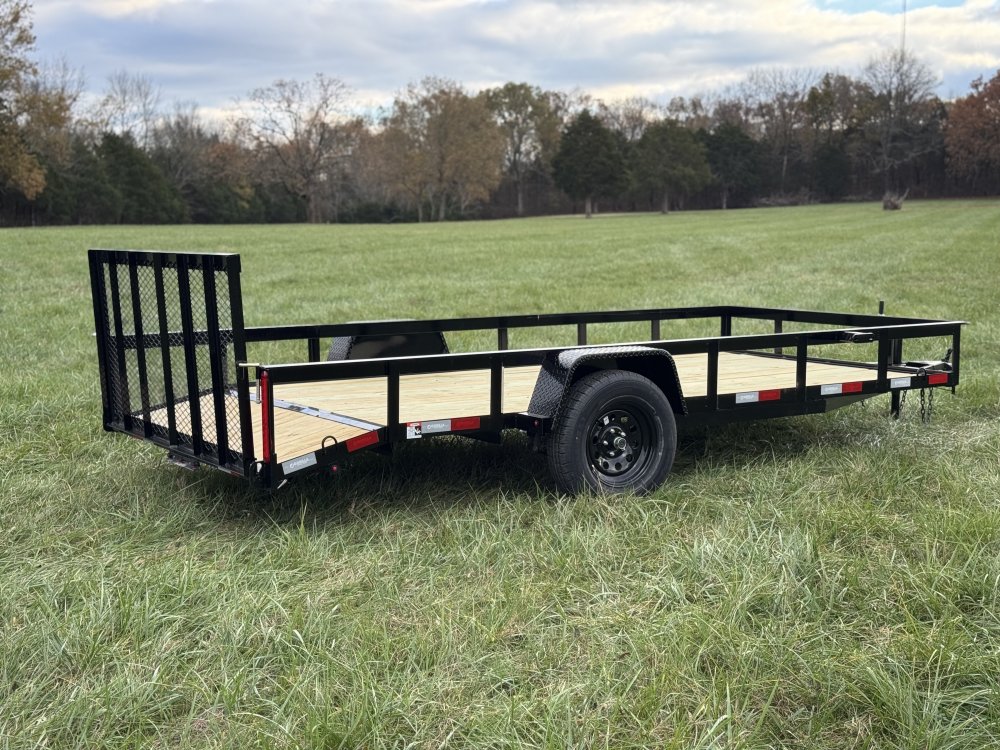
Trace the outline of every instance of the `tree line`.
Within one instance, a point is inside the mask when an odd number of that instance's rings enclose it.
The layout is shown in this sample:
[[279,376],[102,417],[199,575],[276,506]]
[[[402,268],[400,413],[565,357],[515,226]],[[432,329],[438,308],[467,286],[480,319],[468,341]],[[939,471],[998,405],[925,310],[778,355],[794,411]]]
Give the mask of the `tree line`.
[[1000,74],[972,82],[968,95],[946,102],[935,95],[935,79],[924,62],[904,50],[886,50],[854,74],[780,69],[752,70],[738,86],[662,104],[638,97],[606,102],[579,91],[561,93],[517,81],[473,93],[456,81],[430,77],[405,87],[385,108],[364,114],[345,82],[321,73],[306,81],[280,80],[249,92],[226,122],[209,121],[192,103],[163,108],[157,90],[146,76],[121,72],[111,75],[100,99],[85,106],[83,77],[65,62],[40,68],[31,58],[34,43],[28,0],[0,0],[0,221],[6,224],[325,222],[423,221],[601,211],[669,210],[870,199],[895,192],[917,197],[1000,194]]

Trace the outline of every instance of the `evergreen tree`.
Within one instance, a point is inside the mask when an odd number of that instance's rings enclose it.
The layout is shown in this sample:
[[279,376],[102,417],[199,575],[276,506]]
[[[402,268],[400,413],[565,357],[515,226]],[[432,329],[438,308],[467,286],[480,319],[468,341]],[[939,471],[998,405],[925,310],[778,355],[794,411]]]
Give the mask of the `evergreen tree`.
[[742,128],[734,124],[723,124],[711,133],[703,133],[702,137],[707,149],[708,159],[714,179],[720,190],[721,208],[726,209],[734,192],[752,192],[760,182],[760,146]]
[[593,201],[596,197],[615,195],[623,189],[627,181],[626,165],[620,146],[613,133],[588,111],[584,110],[574,118],[563,133],[559,149],[553,161],[553,175],[556,185],[572,198],[584,200],[587,219],[591,217]]
[[649,126],[639,140],[636,152],[635,172],[641,185],[657,193],[662,198],[661,213],[668,214],[671,195],[689,195],[699,191],[710,183],[711,175],[704,145],[700,143],[693,133],[671,120],[665,120]]
[[99,148],[99,153],[111,184],[120,194],[122,199],[119,223],[132,224],[158,224],[183,223],[188,220],[187,209],[177,190],[170,185],[160,170],[142,150],[136,146],[131,137],[105,133]]
[[76,137],[71,140],[69,158],[63,163],[46,163],[47,185],[35,203],[35,207],[46,224],[99,224],[116,222],[121,214],[122,196],[110,182],[102,161],[82,138]]

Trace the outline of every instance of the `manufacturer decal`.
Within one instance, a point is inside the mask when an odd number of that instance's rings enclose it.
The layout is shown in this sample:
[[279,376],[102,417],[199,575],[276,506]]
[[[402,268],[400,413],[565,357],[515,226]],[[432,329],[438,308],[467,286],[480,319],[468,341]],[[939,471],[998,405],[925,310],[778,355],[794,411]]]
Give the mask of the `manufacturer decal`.
[[430,434],[447,432],[451,430],[451,419],[445,419],[441,420],[426,421],[422,422],[422,431],[425,435]]
[[281,463],[282,472],[287,475],[318,464],[315,452],[304,455]]

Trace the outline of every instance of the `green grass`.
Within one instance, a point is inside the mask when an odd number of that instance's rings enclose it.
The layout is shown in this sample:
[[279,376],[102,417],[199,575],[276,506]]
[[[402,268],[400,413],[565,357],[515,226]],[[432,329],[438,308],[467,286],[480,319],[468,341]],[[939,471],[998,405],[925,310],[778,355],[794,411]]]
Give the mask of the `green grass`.
[[[907,202],[904,212],[884,213],[875,204],[684,214],[414,226],[82,228],[0,231],[0,748],[756,747],[979,748],[1000,742],[1000,202]],[[883,399],[827,415],[742,425],[684,436],[671,480],[651,497],[557,497],[544,462],[515,434],[498,447],[445,439],[406,446],[392,461],[363,455],[336,481],[318,477],[268,497],[216,472],[187,473],[164,464],[162,451],[102,430],[85,249],[94,246],[237,251],[242,254],[248,324],[734,303],[873,311],[881,297],[891,313],[967,320],[959,395],[938,394],[933,424],[921,425],[913,407],[894,423]],[[268,359],[302,356],[279,347],[261,352]],[[541,334],[521,332],[513,344],[535,343]],[[596,335],[612,340],[628,331],[609,329]],[[466,348],[490,343],[468,336]]]

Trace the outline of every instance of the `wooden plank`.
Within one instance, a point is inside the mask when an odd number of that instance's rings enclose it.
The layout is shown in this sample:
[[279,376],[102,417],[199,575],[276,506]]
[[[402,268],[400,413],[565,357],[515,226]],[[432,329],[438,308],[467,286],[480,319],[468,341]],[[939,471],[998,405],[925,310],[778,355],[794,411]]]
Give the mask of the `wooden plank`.
[[[490,372],[486,369],[401,376],[400,381],[400,422],[411,422],[489,414]],[[356,379],[280,385],[274,387],[275,398],[353,417],[381,425],[386,424],[386,383],[384,378],[360,378]],[[539,370],[538,366],[504,368],[503,412],[516,413],[527,409]]]
[[[328,434],[341,441],[365,432],[365,430],[288,410],[275,408],[275,452],[280,460],[286,460],[317,449]],[[230,449],[238,452],[242,451],[236,396],[226,395],[227,413],[233,412],[228,420]],[[259,457],[262,453],[261,409],[259,404],[251,403],[255,456]],[[203,428],[210,435],[215,435],[213,397],[209,394],[202,397]],[[190,402],[184,401],[176,404],[175,410],[180,431],[187,431],[190,423]],[[163,408],[150,413],[152,422],[167,428],[167,410]]]
[[[486,369],[401,376],[400,381],[400,420],[405,423],[489,414],[490,372]],[[383,377],[279,385],[274,387],[274,398],[382,425],[386,422],[386,381]],[[719,358],[719,394],[729,394],[748,391],[790,388],[795,386],[795,361],[743,353],[723,352]],[[276,407],[274,431],[276,459],[284,461],[318,449],[328,435],[341,442],[367,431],[361,428]],[[540,366],[504,368],[503,412],[508,414],[527,411]],[[878,374],[873,364],[870,369],[809,362],[807,369],[807,384],[812,385],[875,380]],[[707,394],[707,353],[674,356],[685,397],[699,397]],[[202,397],[203,426],[209,435],[215,434],[211,394]],[[255,402],[251,407],[256,456],[261,454],[261,408]],[[228,425],[232,450],[241,451],[238,422]],[[185,401],[176,405],[178,423],[190,423],[190,407]],[[165,408],[151,413],[152,422],[166,427],[168,415]],[[227,406],[235,413],[235,396],[227,396]],[[889,377],[903,377],[910,373],[890,371]]]
[[[748,353],[722,352],[719,357],[719,394],[725,394],[795,387],[795,360],[766,357]],[[877,379],[877,372],[873,364],[871,369],[814,362],[808,362],[807,367],[807,385],[811,386],[844,382],[873,381]],[[699,397],[707,395],[707,354],[691,354],[674,356],[685,397]],[[890,371],[890,377],[902,377],[910,373]]]
[[[230,449],[242,453],[238,407],[236,396],[227,394],[224,401],[227,419],[227,435]],[[217,440],[215,408],[213,394],[209,393],[201,396],[200,403],[202,419],[202,427],[206,441],[213,443]],[[178,432],[191,435],[191,405],[189,400],[175,402],[175,414]],[[166,431],[168,427],[168,411],[165,406],[150,412],[150,419],[152,423],[161,427]]]

